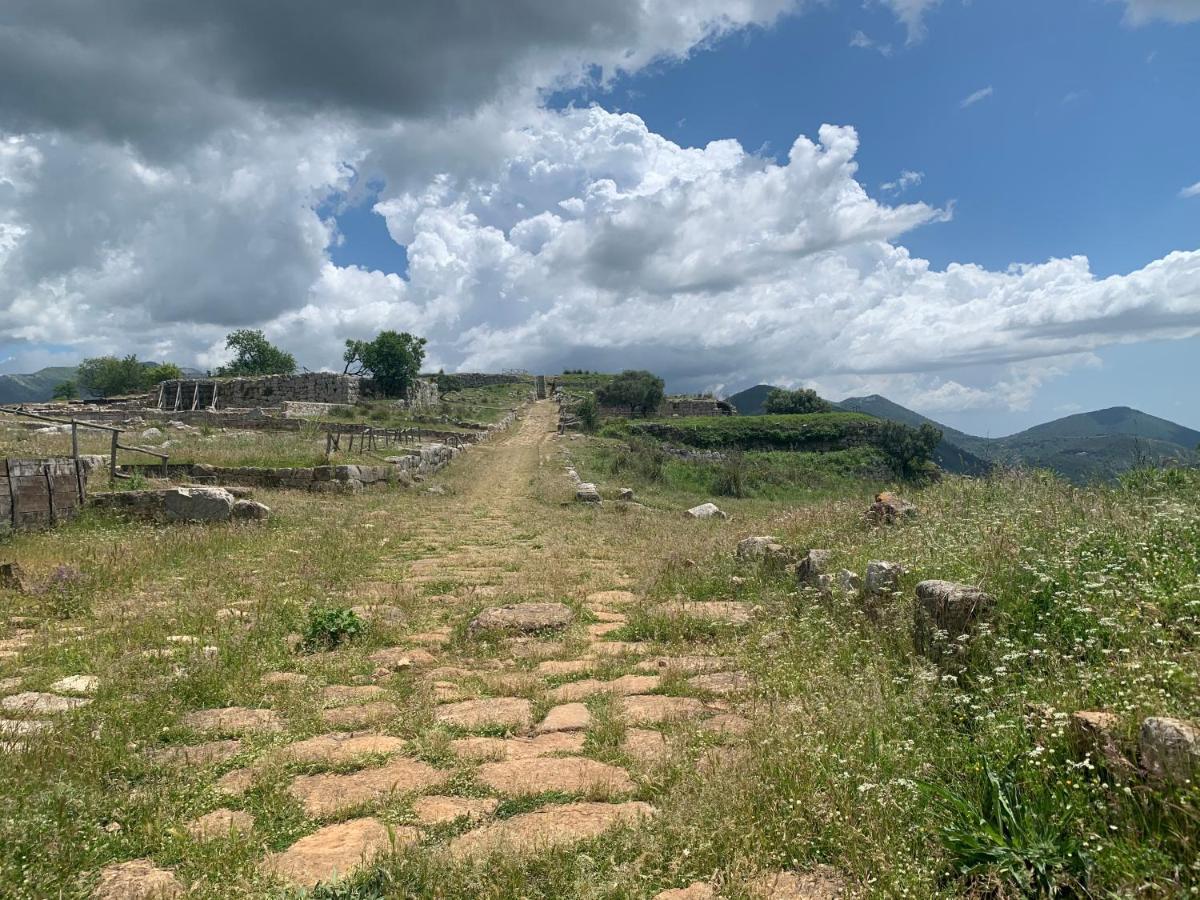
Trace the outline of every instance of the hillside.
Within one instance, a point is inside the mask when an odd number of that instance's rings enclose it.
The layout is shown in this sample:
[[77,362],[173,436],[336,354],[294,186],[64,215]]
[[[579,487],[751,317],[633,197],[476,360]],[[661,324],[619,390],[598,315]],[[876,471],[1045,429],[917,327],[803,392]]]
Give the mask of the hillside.
[[53,390],[59,384],[74,378],[78,369],[74,367],[49,367],[30,374],[18,374],[0,375],[0,404],[6,404],[47,401],[51,399]]
[[1105,409],[1073,415],[1035,426],[1001,441],[1018,440],[1022,442],[1056,438],[1113,435],[1124,435],[1172,444],[1195,450],[1200,443],[1200,432],[1161,418],[1127,407],[1113,407]]
[[725,398],[728,402],[732,403],[740,415],[760,415],[765,413],[764,407],[767,396],[774,387],[766,384],[759,384]]

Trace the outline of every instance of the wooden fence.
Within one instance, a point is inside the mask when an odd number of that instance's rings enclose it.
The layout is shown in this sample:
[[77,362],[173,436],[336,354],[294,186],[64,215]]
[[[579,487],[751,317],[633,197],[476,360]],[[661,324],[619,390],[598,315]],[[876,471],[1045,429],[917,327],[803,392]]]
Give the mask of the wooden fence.
[[75,459],[54,458],[50,459],[0,459],[0,530],[48,527],[73,518],[82,506],[86,493],[87,472],[83,463]]

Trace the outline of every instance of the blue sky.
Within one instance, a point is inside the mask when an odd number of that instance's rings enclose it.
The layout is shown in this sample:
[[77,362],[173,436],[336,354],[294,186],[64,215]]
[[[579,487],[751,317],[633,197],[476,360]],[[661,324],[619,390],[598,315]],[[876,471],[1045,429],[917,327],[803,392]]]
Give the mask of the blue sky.
[[[83,17],[30,16],[0,34],[25,89],[0,96],[0,371],[24,371],[101,352],[132,352],[205,368],[222,361],[224,334],[233,327],[260,326],[312,368],[335,366],[341,341],[391,326],[428,335],[432,364],[453,368],[656,367],[674,389],[733,392],[761,380],[813,386],[832,397],[877,392],[966,431],[998,435],[1075,411],[1125,404],[1200,428],[1200,205],[1200,92],[1200,0],[752,0],[654,4],[531,0],[519,18],[495,19],[486,5],[453,17],[435,0],[299,12],[291,28],[326,36],[332,70],[261,25],[248,7],[188,8],[152,22],[122,6],[98,33]],[[64,28],[112,44],[87,60],[90,76],[62,82]],[[211,40],[194,54],[176,51],[203,25]]]

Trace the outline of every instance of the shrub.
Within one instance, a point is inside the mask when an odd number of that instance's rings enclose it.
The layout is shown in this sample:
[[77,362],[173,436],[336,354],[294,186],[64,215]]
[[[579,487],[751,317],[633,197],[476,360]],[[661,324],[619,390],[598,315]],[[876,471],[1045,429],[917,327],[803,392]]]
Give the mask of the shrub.
[[610,469],[613,475],[626,473],[649,482],[661,482],[664,477],[664,471],[668,456],[656,442],[644,440],[633,440],[616,449],[610,460]]
[[598,425],[599,420],[598,407],[594,397],[589,396],[582,401],[576,409],[576,413],[579,417],[582,429],[586,432],[591,433],[595,431]]
[[657,411],[664,398],[664,383],[662,379],[645,370],[625,370],[609,382],[596,390],[596,399],[602,404],[615,407],[628,407],[631,414],[640,414],[647,416]]
[[726,454],[716,471],[713,480],[713,492],[719,496],[743,498],[748,495],[747,481],[749,473],[743,454],[739,451],[731,451]]
[[942,437],[942,431],[927,423],[915,428],[892,421],[881,420],[877,433],[878,446],[887,454],[900,474],[911,477],[923,473]]
[[71,400],[78,397],[78,384],[73,380],[66,380],[58,384],[53,388],[52,395],[52,399],[57,400]]
[[366,623],[348,607],[329,607],[310,610],[303,638],[303,646],[310,652],[334,649],[346,641],[360,637],[366,630]]

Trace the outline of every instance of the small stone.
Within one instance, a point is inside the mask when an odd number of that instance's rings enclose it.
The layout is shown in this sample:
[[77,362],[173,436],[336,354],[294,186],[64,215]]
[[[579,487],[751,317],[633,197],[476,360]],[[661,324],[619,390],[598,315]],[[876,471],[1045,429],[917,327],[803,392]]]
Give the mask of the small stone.
[[500,727],[523,729],[529,726],[532,713],[532,705],[528,699],[510,697],[501,697],[482,700],[469,700],[440,706],[435,713],[435,720],[441,723],[465,729],[476,729],[490,727]]
[[4,697],[0,702],[0,708],[9,711],[35,714],[60,714],[74,710],[93,702],[89,699],[70,697],[64,697],[50,693],[30,691]]
[[904,568],[898,563],[876,560],[868,562],[863,587],[866,594],[874,596],[899,592],[900,586],[900,578]]
[[62,678],[50,685],[51,690],[61,693],[72,694],[94,694],[99,686],[99,678],[91,675],[77,675]]
[[124,829],[120,822],[114,821],[110,821],[102,827],[104,831],[109,834],[115,834],[119,833]]
[[642,802],[629,802],[620,804],[598,803],[579,803],[552,805],[468,832],[453,840],[448,847],[451,856],[457,858],[486,856],[499,851],[510,851],[520,854],[535,853],[593,838],[618,825],[635,825],[654,814],[654,808]]
[[669,721],[691,718],[702,715],[705,711],[702,702],[693,698],[646,695],[624,697],[620,703],[627,723],[635,725],[657,724]]
[[486,737],[469,737],[451,741],[451,750],[458,758],[469,761],[537,758],[560,753],[577,753],[582,751],[585,738],[581,732],[551,732],[531,737],[518,737],[505,739]]
[[321,693],[323,703],[327,706],[344,706],[350,704],[359,703],[379,697],[385,694],[384,688],[374,685],[365,685],[361,686],[349,685],[331,685],[324,688]]
[[15,562],[0,563],[0,589],[9,590],[19,593],[32,593],[33,584],[20,565]]
[[420,798],[413,803],[413,812],[419,822],[426,826],[446,824],[464,818],[473,822],[489,817],[500,803],[496,798],[471,798],[452,796],[431,795]]
[[309,680],[309,676],[300,673],[284,672],[271,672],[263,675],[260,679],[260,683],[265,686],[288,687],[299,687],[305,685]]
[[792,555],[778,539],[772,536],[752,536],[739,541],[735,554],[737,559],[744,562],[761,562],[770,566],[777,566],[781,569],[792,561]]
[[402,609],[394,606],[379,604],[357,605],[351,607],[351,611],[366,621],[389,626],[400,626],[406,624],[407,618]]
[[243,796],[253,785],[256,774],[254,770],[247,768],[242,768],[230,771],[216,781],[214,788],[219,795],[231,797]]
[[704,882],[696,882],[685,888],[672,889],[660,892],[654,896],[652,900],[716,900],[716,895],[711,886]]
[[230,758],[240,752],[242,748],[241,741],[234,739],[227,739],[191,745],[173,746],[150,751],[150,758],[159,764],[193,766],[204,766],[216,764]]
[[[937,662],[962,651],[964,646],[959,638],[972,632],[977,622],[988,617],[995,605],[994,599],[975,586],[939,580],[926,580],[916,586],[917,603],[914,608],[913,639],[916,650]],[[935,638],[940,631],[948,634],[948,642],[944,644]]]
[[236,520],[245,521],[265,521],[271,517],[271,509],[263,503],[246,499],[238,499],[233,504],[231,510],[231,517]]
[[586,596],[586,602],[590,605],[614,605],[618,606],[636,603],[638,599],[636,595],[631,592],[624,590],[610,590],[606,591],[596,592]]
[[537,670],[539,674],[551,676],[580,674],[589,671],[596,666],[593,660],[549,660],[538,663]]
[[400,709],[389,701],[377,701],[356,705],[322,710],[319,716],[321,721],[328,726],[338,728],[361,728],[379,724],[392,720],[400,716]]
[[591,725],[591,716],[586,706],[582,703],[567,703],[550,709],[543,721],[536,728],[537,733],[586,730]]
[[185,715],[182,722],[185,727],[198,731],[234,735],[249,733],[274,733],[284,730],[284,726],[277,713],[273,709],[260,708],[229,707],[194,711]]
[[753,681],[745,674],[734,672],[724,672],[698,675],[688,679],[688,684],[692,687],[712,694],[727,695],[747,692],[753,688]]
[[574,612],[563,603],[525,603],[487,609],[474,618],[469,625],[469,632],[476,633],[483,631],[498,630],[513,633],[533,633],[545,630],[565,627],[575,619]]
[[859,593],[863,587],[863,579],[855,573],[847,569],[842,569],[835,575],[834,582],[844,595],[853,595]]
[[287,760],[304,763],[320,763],[330,765],[343,765],[365,756],[376,755],[391,755],[401,752],[407,744],[404,740],[392,736],[366,732],[342,732],[322,735],[293,743],[281,748],[280,755]]
[[826,574],[832,555],[832,551],[821,549],[812,549],[797,563],[796,570],[797,580],[800,584],[815,587],[819,584],[818,580],[821,575]]
[[695,519],[726,519],[727,515],[711,502],[707,502],[690,509],[686,511],[685,516]]
[[1102,763],[1112,770],[1124,774],[1131,774],[1135,768],[1121,749],[1118,733],[1119,720],[1116,715],[1103,711],[1077,711],[1071,715],[1070,736],[1076,752],[1081,757],[1089,754],[1098,762]]
[[627,675],[608,681],[589,679],[564,684],[550,691],[548,696],[555,702],[577,701],[596,694],[605,693],[617,695],[627,695],[647,693],[658,689],[662,679],[656,675]]
[[370,802],[374,802],[393,793],[400,794],[418,792],[444,783],[450,775],[415,759],[399,758],[379,767],[365,769],[349,774],[325,774],[301,776],[294,779],[288,791],[302,804],[307,815],[314,817],[330,816]]
[[171,871],[159,868],[149,859],[138,859],[107,866],[101,870],[99,880],[91,896],[93,900],[165,900],[185,896],[184,886]]
[[194,839],[202,841],[226,838],[236,835],[247,834],[253,830],[255,822],[253,816],[246,812],[224,808],[220,808],[198,818],[187,824],[186,829]]
[[866,517],[869,522],[876,525],[892,525],[916,516],[918,510],[914,505],[900,497],[889,492],[882,492],[876,495],[875,502],[866,510]]
[[1143,720],[1139,733],[1139,748],[1143,768],[1153,777],[1170,781],[1181,782],[1194,778],[1200,770],[1200,730],[1195,723],[1181,719],[1164,717],[1149,717]]
[[618,500],[625,502],[633,502],[635,499],[635,492],[629,488],[621,488],[618,492]]
[[283,852],[269,856],[263,863],[264,870],[275,875],[292,887],[311,888],[320,883],[328,883],[346,877],[390,850],[393,836],[397,847],[413,843],[419,839],[419,831],[410,827],[392,827],[390,838],[388,826],[374,818],[362,818],[327,826],[299,840]]
[[414,667],[413,653],[422,651],[414,651],[400,647],[392,647],[379,650],[369,655],[368,660],[375,665],[390,672],[404,671]]

